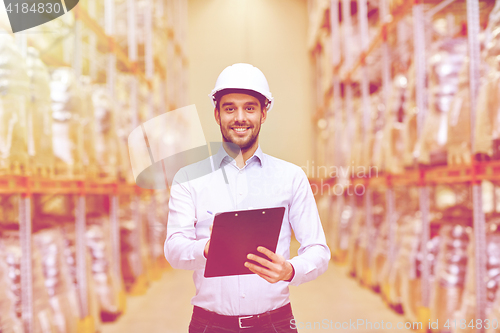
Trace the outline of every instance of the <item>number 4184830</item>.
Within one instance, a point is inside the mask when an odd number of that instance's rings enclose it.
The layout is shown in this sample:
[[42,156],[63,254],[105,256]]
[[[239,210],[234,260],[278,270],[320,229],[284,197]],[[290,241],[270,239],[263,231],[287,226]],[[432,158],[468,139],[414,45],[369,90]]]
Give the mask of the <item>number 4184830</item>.
[[477,320],[472,319],[468,322],[464,319],[462,319],[457,322],[457,320],[452,320],[448,319],[444,325],[444,327],[449,329],[453,328],[457,328],[466,329],[466,328],[477,329],[483,328],[487,329],[491,328],[496,329],[498,328],[498,321],[495,319],[491,321],[489,319],[485,319],[484,322],[480,319],[475,319]]
[[29,3],[20,3],[22,4],[16,3],[13,7],[11,3],[7,6],[6,10],[9,14],[13,12],[17,14],[20,13],[49,13],[47,14],[54,13],[61,13],[61,6],[58,2],[53,4],[49,2],[45,3],[41,2],[39,3],[33,3],[30,8]]

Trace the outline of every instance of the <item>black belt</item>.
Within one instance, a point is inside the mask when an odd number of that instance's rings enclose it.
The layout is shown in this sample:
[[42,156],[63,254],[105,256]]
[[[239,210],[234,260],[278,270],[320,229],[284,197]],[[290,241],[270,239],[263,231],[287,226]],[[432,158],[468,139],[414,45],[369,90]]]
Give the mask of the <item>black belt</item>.
[[209,321],[214,324],[224,327],[238,327],[242,329],[261,326],[266,323],[285,318],[292,315],[292,311],[290,303],[277,309],[266,312],[261,314],[244,316],[228,316],[209,311],[195,305],[193,311],[193,316]]

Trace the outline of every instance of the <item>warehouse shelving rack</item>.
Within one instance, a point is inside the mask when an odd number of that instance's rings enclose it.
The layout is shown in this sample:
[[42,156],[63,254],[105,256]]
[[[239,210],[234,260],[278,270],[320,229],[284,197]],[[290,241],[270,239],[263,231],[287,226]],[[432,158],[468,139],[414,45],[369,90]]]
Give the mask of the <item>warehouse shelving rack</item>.
[[[77,76],[82,75],[82,31],[84,27],[90,31],[89,40],[91,54],[96,54],[98,43],[107,45],[107,88],[111,101],[115,102],[115,80],[118,62],[132,75],[132,82],[129,98],[134,113],[131,130],[139,125],[139,121],[138,108],[138,82],[146,84],[149,89],[147,118],[151,119],[155,116],[153,84],[154,74],[159,72],[161,80],[160,86],[161,104],[159,112],[163,113],[186,103],[185,87],[186,83],[185,70],[188,66],[187,51],[185,47],[187,14],[187,0],[147,0],[144,28],[146,34],[144,51],[145,71],[139,70],[138,63],[137,31],[135,0],[127,0],[128,54],[117,45],[114,38],[114,0],[104,0],[105,20],[103,28],[95,19],[95,0],[89,0],[87,9],[81,1],[70,13],[75,15],[74,38],[74,58],[71,65],[61,59],[56,59],[42,56],[42,61],[51,66],[64,66],[73,68]],[[22,256],[21,267],[21,286],[22,318],[25,332],[30,333],[34,331],[32,256],[32,226],[31,199],[34,194],[60,194],[73,195],[77,197],[75,213],[77,282],[82,316],[79,323],[79,332],[88,333],[95,331],[92,317],[88,313],[85,234],[86,226],[85,199],[87,195],[106,195],[110,197],[110,221],[112,238],[113,268],[117,276],[121,276],[120,228],[118,215],[119,195],[133,195],[131,204],[136,208],[134,219],[137,225],[141,224],[138,204],[141,196],[146,195],[150,198],[150,212],[154,212],[156,205],[155,191],[142,189],[136,185],[114,179],[87,178],[80,176],[69,178],[52,177],[48,178],[28,175],[0,176],[0,194],[5,195],[13,194],[20,195],[19,206],[19,227]],[[153,9],[155,4],[166,13],[168,24],[167,32],[168,40],[165,49],[167,56],[167,67],[162,66],[161,61],[153,56]],[[20,33],[15,36],[22,53],[26,55],[27,39],[25,34]],[[144,276],[138,279],[138,285],[132,290],[135,294],[145,292]],[[148,214],[149,227],[156,225],[156,214]],[[122,292],[120,296],[120,312],[125,310],[125,296]],[[95,79],[95,67],[89,70],[92,79]],[[180,82],[184,91],[174,89]],[[156,266],[153,276],[158,274]]]
[[[30,208],[32,196],[36,194],[64,194],[77,196],[77,205],[75,211],[76,237],[77,276],[79,297],[82,301],[81,308],[88,309],[87,302],[86,262],[85,227],[85,195],[108,195],[110,199],[110,221],[112,233],[113,269],[121,277],[120,256],[120,248],[118,212],[118,195],[133,195],[136,201],[142,195],[148,192],[152,194],[155,191],[142,189],[135,185],[111,180],[88,180],[84,178],[76,179],[65,179],[55,178],[51,179],[26,176],[1,176],[0,181],[0,194],[4,195],[15,194],[20,195],[19,219],[21,247],[23,255],[21,264],[22,304],[25,329],[28,333],[32,327],[33,305],[31,261],[31,238],[32,224]],[[85,314],[80,323],[81,331],[88,332],[93,331],[93,319],[83,310]],[[125,294],[120,294],[120,311],[125,311]],[[140,223],[139,217],[138,215],[135,222]],[[151,205],[155,204],[153,199]]]
[[[424,323],[423,331],[427,331],[425,325],[430,317],[430,265],[428,259],[426,245],[430,235],[429,216],[429,186],[443,184],[470,184],[472,190],[475,257],[476,303],[476,318],[486,320],[486,286],[484,278],[486,277],[486,238],[485,217],[482,204],[481,182],[485,180],[492,181],[500,181],[500,161],[476,162],[473,155],[471,165],[461,165],[418,168],[407,170],[400,174],[385,173],[372,178],[351,178],[347,180],[329,179],[310,179],[311,184],[318,186],[328,183],[338,182],[347,186],[355,186],[360,183],[368,188],[365,194],[366,224],[371,229],[371,193],[373,188],[386,189],[386,214],[389,225],[389,249],[388,260],[394,261],[395,222],[393,215],[395,207],[394,188],[398,186],[419,186],[419,204],[421,213],[423,231],[421,236],[422,260],[422,306],[419,310],[419,321]],[[326,102],[329,94],[333,94],[333,111],[336,124],[335,132],[337,138],[342,138],[340,96],[340,82],[346,82],[345,91],[345,106],[348,124],[352,121],[352,92],[349,84],[356,71],[361,70],[361,88],[363,111],[363,124],[364,140],[369,129],[369,94],[365,59],[380,46],[382,53],[382,100],[387,104],[390,81],[389,52],[387,41],[387,36],[402,18],[412,13],[413,23],[414,60],[416,68],[416,101],[419,112],[417,118],[417,130],[419,137],[424,123],[426,109],[424,100],[425,90],[425,20],[451,4],[455,0],[431,1],[435,6],[425,13],[422,0],[405,1],[390,13],[387,0],[380,0],[379,5],[380,24],[376,37],[369,43],[367,39],[368,31],[367,0],[357,0],[358,22],[360,26],[361,54],[354,60],[347,45],[344,49],[344,60],[335,55],[332,62],[333,74],[331,89],[317,99],[317,111],[312,120],[324,119],[327,108]],[[479,85],[479,45],[480,17],[478,0],[466,0],[469,54],[470,100],[471,147],[473,147],[476,112],[475,108]],[[331,39],[333,50],[340,50],[339,2],[342,1],[344,38],[350,40],[351,23],[350,15],[352,0],[331,0],[329,6],[324,1],[317,4],[316,22],[313,26],[312,36],[317,35],[322,25],[321,17],[325,17],[328,8],[330,11]],[[334,162],[342,161],[340,149],[334,148]],[[477,332],[484,332],[484,328],[477,328]],[[369,244],[369,254],[374,245]],[[382,286],[383,291],[389,286]]]

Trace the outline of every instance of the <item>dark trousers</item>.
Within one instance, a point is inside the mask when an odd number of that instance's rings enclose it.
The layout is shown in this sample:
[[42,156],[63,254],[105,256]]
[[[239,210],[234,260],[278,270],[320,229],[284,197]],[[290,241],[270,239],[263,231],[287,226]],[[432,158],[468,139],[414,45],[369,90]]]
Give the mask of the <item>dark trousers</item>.
[[292,319],[294,319],[290,304],[287,304],[281,308],[258,315],[252,316],[224,316],[195,306],[193,312],[192,318],[189,327],[189,333],[223,333],[227,332],[238,333],[287,333],[298,332]]

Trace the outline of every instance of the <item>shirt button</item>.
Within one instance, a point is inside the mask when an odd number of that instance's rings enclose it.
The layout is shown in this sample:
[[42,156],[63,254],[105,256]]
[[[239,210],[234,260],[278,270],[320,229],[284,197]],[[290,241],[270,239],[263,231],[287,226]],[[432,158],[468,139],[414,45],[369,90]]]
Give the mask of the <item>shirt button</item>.
[[246,296],[244,292],[241,296],[242,298],[246,298],[244,297]]
[[243,192],[239,192],[240,197],[242,194],[243,196]]

